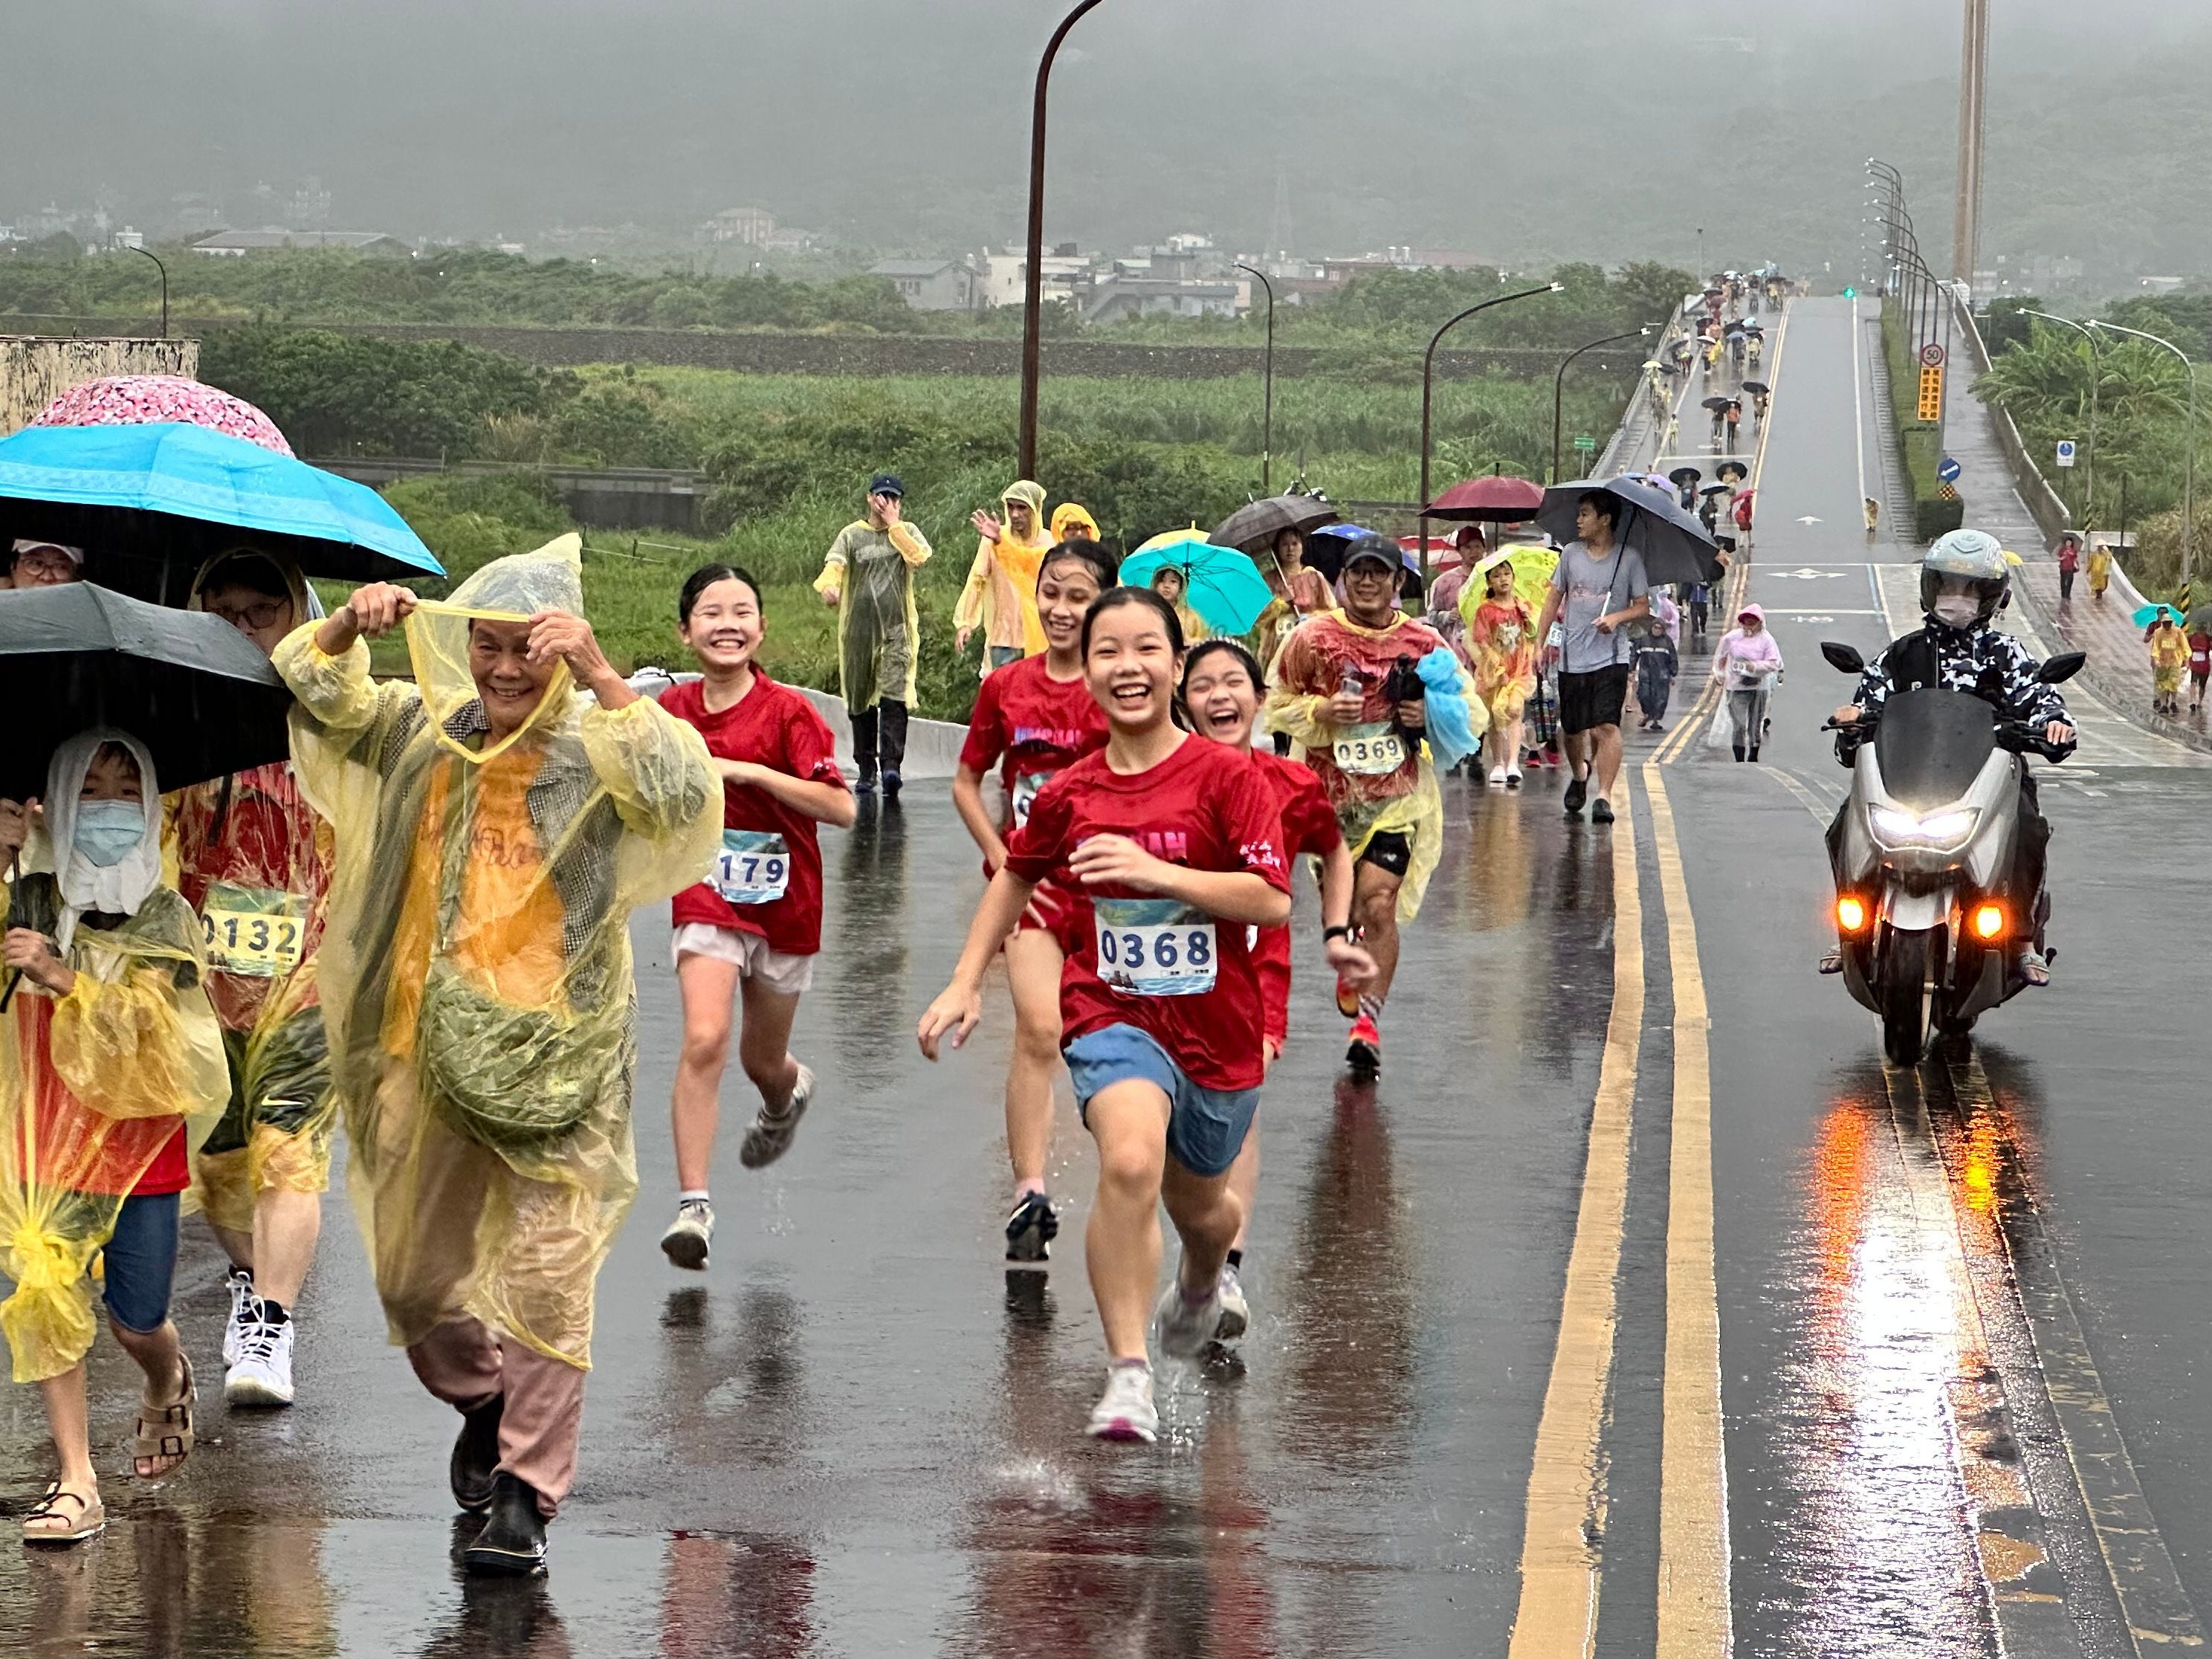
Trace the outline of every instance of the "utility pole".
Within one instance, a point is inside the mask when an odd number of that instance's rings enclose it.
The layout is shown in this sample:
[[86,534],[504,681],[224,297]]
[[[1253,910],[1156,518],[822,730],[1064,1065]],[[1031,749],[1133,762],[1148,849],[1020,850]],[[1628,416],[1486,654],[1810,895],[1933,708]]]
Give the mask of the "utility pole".
[[1984,94],[1988,54],[1989,0],[1965,0],[1953,276],[1956,281],[1972,283],[1978,264],[1984,125]]

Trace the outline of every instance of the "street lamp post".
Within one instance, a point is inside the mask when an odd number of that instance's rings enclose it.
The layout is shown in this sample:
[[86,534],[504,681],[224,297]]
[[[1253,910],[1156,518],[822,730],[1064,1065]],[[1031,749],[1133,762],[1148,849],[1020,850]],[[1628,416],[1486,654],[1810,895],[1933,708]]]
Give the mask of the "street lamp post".
[[1252,265],[1238,262],[1236,267],[1248,271],[1260,281],[1267,297],[1266,343],[1263,358],[1263,430],[1262,450],[1263,468],[1262,493],[1271,495],[1272,410],[1272,391],[1275,300],[1271,283],[1264,272]]
[[1638,330],[1625,332],[1589,343],[1571,352],[1562,359],[1555,376],[1554,415],[1550,481],[1555,485],[1560,481],[1564,375],[1568,367],[1579,356],[1601,347],[1633,338],[1649,337],[1652,329],[1647,325]]
[[2022,307],[2019,313],[2069,328],[2082,337],[2088,345],[2090,360],[2088,413],[2089,447],[2085,466],[2083,529],[2088,528],[2094,514],[2094,470],[2098,449],[2099,387],[2101,374],[2095,335],[2084,325],[2055,314]]
[[1018,474],[1024,479],[1033,477],[1036,468],[1040,364],[1042,236],[1048,86],[1052,66],[1062,40],[1078,21],[1098,4],[1101,0],[1079,0],[1051,35],[1039,63],[1034,89],[1027,222],[1026,263],[1024,275],[1024,324],[1022,352]]
[[2100,328],[2143,339],[2170,351],[2181,362],[2189,383],[2188,420],[2189,429],[2185,463],[2184,514],[2181,543],[2182,562],[2181,584],[2185,605],[2191,602],[2194,523],[2193,489],[2198,418],[2197,380],[2195,363],[2176,345],[2161,337],[2098,319],[2090,320],[2089,328]]
[[166,266],[152,252],[141,246],[132,246],[131,251],[139,253],[153,261],[160,272],[161,284],[161,337],[167,340],[169,330],[169,307],[168,286]]
[[1434,334],[1424,355],[1422,388],[1419,484],[1420,515],[1418,528],[1424,556],[1426,549],[1427,505],[1431,497],[1431,404],[1433,358],[1444,335],[1464,319],[1492,307],[1543,294],[1565,291],[1563,283],[1553,282],[1479,302],[1449,319]]

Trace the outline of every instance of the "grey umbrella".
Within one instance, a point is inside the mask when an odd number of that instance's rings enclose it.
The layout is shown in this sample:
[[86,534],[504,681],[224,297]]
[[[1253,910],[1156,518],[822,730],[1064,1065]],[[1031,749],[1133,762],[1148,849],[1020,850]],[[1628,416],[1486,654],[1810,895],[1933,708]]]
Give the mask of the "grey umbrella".
[[1277,535],[1285,529],[1293,529],[1304,535],[1320,526],[1336,522],[1340,515],[1324,496],[1315,494],[1287,494],[1253,501],[1236,510],[1212,530],[1208,539],[1215,544],[1237,548],[1254,556],[1271,552]]
[[1583,494],[1596,493],[1613,495],[1628,509],[1615,521],[1615,540],[1642,553],[1647,580],[1655,586],[1675,583],[1710,583],[1718,580],[1722,570],[1713,538],[1694,515],[1683,508],[1674,495],[1641,481],[1619,477],[1566,482],[1547,489],[1535,522],[1563,545],[1577,539],[1576,511]]

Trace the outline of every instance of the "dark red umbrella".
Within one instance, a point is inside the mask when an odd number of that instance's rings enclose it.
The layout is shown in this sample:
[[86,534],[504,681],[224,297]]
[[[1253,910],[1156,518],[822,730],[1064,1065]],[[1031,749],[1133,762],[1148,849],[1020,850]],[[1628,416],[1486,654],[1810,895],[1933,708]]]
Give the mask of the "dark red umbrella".
[[1500,474],[1464,480],[1449,487],[1426,507],[1426,517],[1449,520],[1493,522],[1519,522],[1532,519],[1544,501],[1541,487],[1520,477]]

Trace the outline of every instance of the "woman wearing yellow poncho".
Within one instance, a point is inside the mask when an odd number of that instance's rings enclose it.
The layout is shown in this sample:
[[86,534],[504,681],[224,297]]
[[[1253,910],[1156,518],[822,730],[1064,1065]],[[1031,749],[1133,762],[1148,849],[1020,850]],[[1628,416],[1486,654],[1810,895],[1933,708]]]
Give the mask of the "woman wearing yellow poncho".
[[1046,642],[1036,608],[1035,590],[1042,556],[1055,543],[1043,520],[1044,490],[1035,482],[1022,480],[1011,484],[1001,495],[1004,520],[980,509],[970,519],[979,535],[976,554],[955,611],[956,654],[963,653],[972,632],[980,625],[985,633],[985,672],[1045,650]]
[[[273,658],[295,694],[294,762],[310,799],[333,826],[337,846],[319,970],[335,1087],[349,1129],[351,1183],[390,1332],[428,1390],[465,1413],[449,1472],[457,1504],[490,1514],[465,1559],[471,1571],[535,1572],[544,1559],[544,1524],[573,1482],[598,1270],[635,1190],[629,1111],[636,1041],[628,914],[693,884],[720,844],[721,788],[698,732],[636,695],[608,665],[583,617],[576,537],[481,568],[441,605],[382,584],[363,588],[327,621],[294,631]],[[373,683],[364,643],[404,621],[416,684]]]

